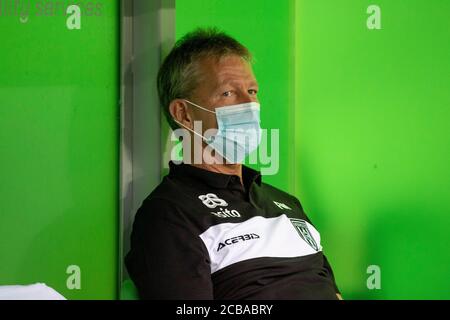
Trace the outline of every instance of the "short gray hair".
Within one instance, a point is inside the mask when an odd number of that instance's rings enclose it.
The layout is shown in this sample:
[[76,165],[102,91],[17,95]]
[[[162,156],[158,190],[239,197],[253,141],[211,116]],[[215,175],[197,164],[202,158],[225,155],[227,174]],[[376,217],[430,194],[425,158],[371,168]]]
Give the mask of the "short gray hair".
[[165,59],[159,70],[157,78],[157,89],[161,107],[162,107],[167,120],[173,130],[179,127],[173,119],[170,113],[169,108],[170,103],[175,99],[188,97],[196,87],[198,83],[196,76],[196,64],[201,58],[208,57],[213,57],[220,58],[227,55],[238,55],[250,63],[252,58],[248,49],[236,40],[223,32],[219,31],[215,28],[199,28],[187,34],[175,43],[174,47]]

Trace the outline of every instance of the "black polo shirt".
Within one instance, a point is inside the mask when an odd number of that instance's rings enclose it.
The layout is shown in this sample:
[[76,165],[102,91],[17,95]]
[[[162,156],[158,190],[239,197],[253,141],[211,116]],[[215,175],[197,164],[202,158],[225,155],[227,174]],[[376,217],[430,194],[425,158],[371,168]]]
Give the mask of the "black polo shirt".
[[156,189],[144,200],[135,217],[131,239],[131,249],[125,259],[126,267],[142,298],[147,299],[336,299],[337,288],[331,267],[323,254],[319,233],[305,214],[298,199],[274,187],[262,182],[260,173],[244,165],[242,170],[244,187],[237,176],[215,173],[189,165],[170,162],[170,172]]

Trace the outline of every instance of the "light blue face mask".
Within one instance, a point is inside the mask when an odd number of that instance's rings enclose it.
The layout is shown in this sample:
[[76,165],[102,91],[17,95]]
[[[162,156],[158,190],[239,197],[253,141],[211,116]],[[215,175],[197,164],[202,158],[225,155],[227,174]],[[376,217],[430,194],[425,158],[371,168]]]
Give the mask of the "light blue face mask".
[[[260,113],[260,104],[256,102],[252,102],[234,105],[219,107],[212,111],[184,99],[188,103],[205,111],[216,114],[218,128],[215,134],[207,138],[191,129],[186,127],[185,128],[198,135],[212,148],[230,163],[242,163],[246,157],[257,148],[261,140]],[[180,125],[184,126],[175,120]]]

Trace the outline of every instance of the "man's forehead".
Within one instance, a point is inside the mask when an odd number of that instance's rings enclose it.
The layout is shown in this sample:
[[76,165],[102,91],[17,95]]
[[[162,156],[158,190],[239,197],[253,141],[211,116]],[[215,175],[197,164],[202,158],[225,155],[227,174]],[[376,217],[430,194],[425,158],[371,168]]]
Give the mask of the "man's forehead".
[[258,85],[256,79],[252,76],[248,75],[239,77],[241,76],[235,75],[236,76],[230,75],[225,75],[221,79],[217,81],[216,85],[219,87],[227,85],[239,85],[243,83],[247,84],[251,86],[256,86]]
[[220,58],[214,57],[206,57],[200,61],[200,66],[201,72],[208,82],[209,81],[216,86],[221,86],[233,82],[241,82],[243,81],[251,83],[253,85],[257,85],[250,63],[244,59],[236,55],[231,55],[229,56],[224,56]]

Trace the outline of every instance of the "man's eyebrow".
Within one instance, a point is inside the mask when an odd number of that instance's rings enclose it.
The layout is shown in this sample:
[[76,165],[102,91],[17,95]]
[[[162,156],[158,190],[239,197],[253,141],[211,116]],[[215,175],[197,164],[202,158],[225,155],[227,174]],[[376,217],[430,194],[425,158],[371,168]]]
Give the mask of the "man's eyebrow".
[[[242,81],[234,80],[222,80],[224,81],[220,81],[216,86],[216,89],[218,89],[224,86],[228,84],[239,83]],[[254,86],[258,87],[258,83],[254,80],[250,80],[252,81],[249,81],[249,86],[254,87]]]
[[258,83],[256,81],[252,80],[251,82],[250,80],[250,86],[253,87],[259,87]]

